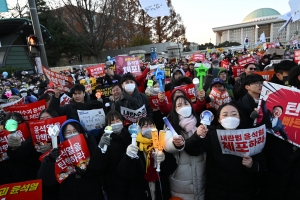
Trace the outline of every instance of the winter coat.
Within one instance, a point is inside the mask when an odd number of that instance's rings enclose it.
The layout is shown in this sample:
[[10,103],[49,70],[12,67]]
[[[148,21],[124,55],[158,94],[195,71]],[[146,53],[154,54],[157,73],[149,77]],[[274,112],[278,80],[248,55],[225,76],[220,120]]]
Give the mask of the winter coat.
[[239,89],[243,81],[246,76],[246,75],[245,71],[244,73],[240,74],[236,79],[233,89],[233,93],[236,100],[240,100],[238,99],[243,96],[243,95],[239,93]]
[[173,89],[175,82],[176,82],[174,78],[174,74],[178,71],[180,71],[183,77],[185,74],[182,69],[179,69],[177,68],[173,70],[172,75],[170,82],[171,83],[166,84],[165,87],[165,92],[170,91]]
[[283,81],[279,80],[277,76],[276,75],[275,73],[272,78],[271,78],[269,82],[281,85],[285,85]]
[[[94,164],[93,159],[98,159],[94,157],[94,151],[96,147],[97,149],[97,144],[93,136],[89,136],[86,140],[90,154],[90,162],[87,168],[86,173],[80,174],[77,172],[68,176],[63,182],[59,184],[56,179],[55,170],[55,163],[49,161],[48,156],[45,157],[41,165],[37,178],[43,180],[43,185],[48,186],[53,186],[58,185],[59,195],[59,200],[83,200],[81,199],[88,200],[104,200],[104,199],[99,173],[93,170],[96,167],[90,166]],[[60,141],[62,142],[65,140],[62,131],[64,127],[71,122],[75,122],[81,124],[77,121],[72,119],[67,121],[61,126],[60,133]]]
[[37,101],[37,98],[33,95],[29,95],[31,96],[26,96],[25,99],[25,104],[27,104],[32,103]]
[[144,93],[145,93],[145,86],[144,86],[145,84],[147,75],[150,70],[149,68],[146,68],[142,73],[141,75],[136,77],[136,80],[139,85],[138,88],[139,92]]
[[[242,158],[237,156],[226,154],[222,154],[222,150],[219,142],[215,126],[210,126],[207,134],[205,138],[198,137],[201,142],[201,146],[205,146],[206,153],[207,157],[206,162],[206,195],[205,200],[256,200],[255,195],[258,191],[262,174],[266,168],[263,153],[252,156],[253,164],[251,168],[248,168],[242,165]],[[219,129],[223,129],[220,125],[216,127]]]
[[185,132],[180,133],[185,140],[185,146],[181,149],[177,149],[173,143],[173,136],[171,132],[167,129],[166,134],[165,144],[164,148],[167,153],[172,153],[177,160],[178,166],[174,173],[169,177],[171,192],[172,196],[176,196],[181,198],[184,200],[204,200],[205,186],[205,174],[206,156],[204,152],[204,148],[201,144],[200,137],[195,133],[190,137],[188,139],[188,134]]

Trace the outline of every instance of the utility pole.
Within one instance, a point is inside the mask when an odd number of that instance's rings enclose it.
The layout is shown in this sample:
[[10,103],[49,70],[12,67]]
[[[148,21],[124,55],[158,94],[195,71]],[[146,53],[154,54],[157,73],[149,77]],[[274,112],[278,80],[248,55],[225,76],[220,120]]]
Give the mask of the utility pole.
[[44,67],[49,68],[47,58],[42,35],[40,25],[38,16],[37,11],[35,0],[28,0],[29,5],[30,9],[30,13],[33,26],[34,33],[37,38],[38,38],[39,44],[40,54],[41,58],[41,62]]

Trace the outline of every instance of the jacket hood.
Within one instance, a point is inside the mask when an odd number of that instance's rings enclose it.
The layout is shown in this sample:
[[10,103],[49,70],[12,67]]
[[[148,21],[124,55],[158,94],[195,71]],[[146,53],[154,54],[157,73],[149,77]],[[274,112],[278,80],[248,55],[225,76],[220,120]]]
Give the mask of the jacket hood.
[[193,83],[191,78],[183,76],[184,77],[180,77],[176,82],[175,80],[174,87],[179,86],[181,86],[183,83],[188,84],[192,84]]
[[59,138],[60,136],[60,142],[64,142],[65,140],[63,132],[64,127],[70,123],[75,122],[73,123],[78,123],[82,128],[83,131],[84,129],[80,123],[79,121],[72,119],[68,119],[70,120],[65,121],[62,125],[60,129]]
[[179,90],[180,91],[186,96],[186,93],[183,89],[179,88],[174,88],[172,91],[171,98],[171,102],[173,102],[173,99],[175,92]]
[[178,71],[180,71],[183,77],[184,75],[185,77],[185,72],[181,69],[177,69],[177,68],[173,70],[171,79],[171,83],[174,84],[175,83],[174,74]]

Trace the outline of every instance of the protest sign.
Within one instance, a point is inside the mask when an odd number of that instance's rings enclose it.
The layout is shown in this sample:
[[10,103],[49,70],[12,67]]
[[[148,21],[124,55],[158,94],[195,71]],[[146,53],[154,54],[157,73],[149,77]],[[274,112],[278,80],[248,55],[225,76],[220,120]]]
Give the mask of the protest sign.
[[96,89],[96,93],[99,93],[97,92],[101,93],[101,96],[103,96],[107,98],[109,98],[112,94],[112,86],[104,86],[100,88],[98,88]]
[[192,60],[190,61],[197,62],[198,61],[202,61],[202,63],[205,59],[205,55],[200,53],[194,53],[192,56]]
[[196,100],[196,96],[195,85],[193,84],[187,84],[189,85],[185,85],[174,87],[177,88],[178,88],[184,91],[185,91],[187,97],[193,102],[197,101]]
[[[0,130],[0,162],[5,160],[9,159],[9,158],[6,152],[7,152],[8,148],[8,140],[7,136],[12,133],[8,132],[10,131],[4,130]],[[26,139],[30,137],[30,133],[29,131],[26,123],[21,123],[23,124],[19,124],[18,127],[17,131],[14,133],[17,135],[20,137],[21,137],[21,141],[25,141]]]
[[20,99],[15,101],[3,104],[1,104],[1,106],[4,111],[8,111],[10,106],[11,107],[12,107],[16,105],[23,105],[24,103],[25,98],[24,100],[24,98],[20,98]]
[[263,150],[265,144],[266,138],[266,131],[265,124],[261,126],[256,128],[249,129],[227,130],[221,130],[217,129],[217,132],[218,138],[222,151],[223,154],[228,154],[243,157],[244,155],[251,156],[255,155],[259,153]]
[[105,125],[105,114],[103,109],[95,109],[93,110],[77,110],[77,111],[81,125],[87,130],[89,131],[95,129],[103,128]]
[[[159,106],[158,104],[159,100],[157,95],[153,96],[150,96],[148,97],[150,102],[150,105],[153,110],[154,111],[155,111],[159,110]],[[165,92],[165,99],[166,103],[172,102],[171,101],[171,93],[172,92],[169,91]]]
[[82,133],[78,135],[73,137],[63,142],[58,145],[60,149],[59,150],[60,154],[58,158],[56,159],[55,168],[55,172],[56,178],[59,183],[61,183],[70,175],[76,172],[75,167],[76,166],[83,170],[85,170],[86,169],[90,159],[90,153],[84,137]]
[[266,48],[271,49],[271,48],[275,48],[276,46],[276,42],[271,42],[273,43],[266,43]]
[[276,49],[274,48],[269,48],[267,51],[267,53],[273,55],[275,52],[276,54]]
[[211,92],[210,92],[209,96],[211,100],[207,105],[209,108],[215,108],[217,110],[219,107],[220,106],[226,103],[229,103],[231,100],[231,98],[226,90],[222,91],[222,92],[215,88],[212,88]]
[[120,114],[123,116],[124,120],[124,126],[129,125],[133,123],[138,123],[139,119],[140,119],[147,116],[147,111],[145,107],[145,105],[143,105],[143,106],[135,110],[131,109],[121,106],[120,109]]
[[66,116],[59,116],[61,117],[52,118],[44,120],[38,120],[30,122],[29,121],[29,126],[31,134],[32,142],[33,142],[33,146],[38,150],[37,146],[35,145],[44,145],[47,143],[51,142],[51,138],[48,133],[49,124],[50,125],[58,125],[59,127],[67,120]]
[[256,59],[252,56],[249,57],[248,55],[243,55],[245,56],[241,56],[238,58],[238,62],[239,66],[244,66],[250,63],[256,63]]
[[126,74],[129,72],[137,76],[141,74],[140,65],[140,60],[138,57],[124,56],[116,56],[116,68],[117,74],[123,75],[121,74]]
[[295,50],[294,53],[294,61],[297,65],[300,61],[300,50]]
[[32,180],[23,182],[13,183],[2,185],[0,187],[0,199],[3,200],[21,200],[19,199],[26,200],[41,200],[42,198],[42,180],[38,179],[36,180]]
[[140,4],[143,9],[150,17],[154,18],[158,17],[169,16],[170,14],[170,10],[165,0],[154,0],[150,1],[146,0],[139,0]]
[[88,67],[87,70],[90,75],[90,76],[95,77],[97,77],[104,76],[105,72],[104,73],[105,64],[101,63],[102,64],[99,64],[95,66]]
[[284,60],[288,60],[293,61],[292,59],[278,59],[276,60],[270,60],[270,63],[273,64],[277,64]]
[[258,74],[262,76],[263,76],[263,77],[266,81],[270,81],[275,73],[274,71],[258,71],[260,72],[256,71],[255,70],[254,74]]
[[220,65],[221,67],[226,69],[229,70],[229,67],[230,63],[226,60],[222,60]]
[[8,108],[8,111],[11,112],[17,112],[21,114],[24,120],[28,121],[38,119],[40,112],[46,108],[46,102],[44,99],[33,103],[23,105],[19,105],[11,107]]
[[63,106],[71,103],[72,99],[72,98],[65,94],[63,94],[60,98],[60,106]]
[[[267,128],[267,132],[287,141],[299,147],[300,147],[300,136],[299,138],[300,120],[299,116],[300,110],[300,98],[299,100],[300,92],[298,89],[284,86],[268,82],[264,82],[261,93],[260,98],[260,102],[258,108],[260,112],[262,112],[265,117],[264,118],[270,119],[270,124]],[[261,124],[261,118],[258,118],[256,124]]]
[[238,77],[240,74],[244,73],[245,69],[243,66],[240,66],[236,67],[232,67],[234,78]]
[[[72,84],[73,82],[73,81],[72,77],[71,77],[52,71],[47,68],[46,69],[43,65],[43,71],[45,75],[46,75],[49,80],[49,81],[53,83],[54,87],[62,91],[69,91],[69,84]],[[67,80],[70,83],[66,83]]]
[[276,49],[276,55],[280,55],[280,56],[284,55],[285,51],[285,49]]
[[87,91],[94,90],[96,86],[96,78],[89,78],[88,80],[84,79],[82,79],[80,80],[80,84],[84,85],[85,87],[85,91]]

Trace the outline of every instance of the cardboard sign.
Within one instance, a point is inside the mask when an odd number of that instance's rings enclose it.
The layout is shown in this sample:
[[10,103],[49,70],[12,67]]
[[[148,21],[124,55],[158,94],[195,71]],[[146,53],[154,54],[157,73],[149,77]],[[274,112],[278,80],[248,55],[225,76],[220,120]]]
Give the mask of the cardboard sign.
[[129,125],[133,123],[138,123],[139,119],[140,119],[147,116],[147,111],[145,107],[145,105],[143,105],[143,106],[135,110],[130,109],[122,106],[120,108],[120,114],[123,116],[124,120],[124,126]]
[[229,67],[230,63],[226,60],[222,60],[220,65],[221,67],[226,69],[229,70]]
[[276,54],[279,55],[284,55],[285,51],[285,49],[276,49]]
[[260,74],[262,77],[263,75],[263,77],[266,81],[270,81],[275,73],[274,71],[258,71],[260,72],[255,71],[254,74]]
[[300,50],[295,50],[294,53],[294,61],[297,65],[299,63],[300,59]]
[[8,110],[9,112],[9,108],[14,106],[17,105],[24,105],[24,102],[25,98],[23,98],[25,97],[21,98],[18,100],[11,102],[3,104],[1,104],[2,109],[7,112]]
[[222,150],[223,155],[224,154],[228,154],[243,157],[244,155],[251,156],[255,155],[259,153],[263,150],[265,144],[266,136],[266,130],[265,125],[263,125],[257,128],[248,129],[230,130],[217,130],[218,139]]
[[42,198],[42,180],[38,179],[39,180],[34,180],[22,182],[8,184],[2,185],[0,187],[0,199],[3,200],[41,200]]
[[199,60],[203,62],[205,59],[205,55],[200,53],[194,53],[192,56],[192,61],[195,62],[199,61]]
[[236,67],[232,67],[234,78],[238,77],[240,74],[244,73],[245,69],[243,66],[240,66]]
[[104,86],[100,88],[98,88],[96,89],[96,93],[99,92],[101,93],[101,95],[107,98],[109,98],[112,94],[112,86]]
[[105,64],[98,64],[98,65],[90,67],[87,68],[88,73],[93,77],[97,77],[104,76],[105,71],[104,73]]
[[[267,129],[267,132],[272,134],[293,144],[300,147],[300,116],[299,118],[300,110],[300,98],[299,100],[300,92],[298,89],[284,86],[268,82],[264,82],[262,89],[260,98],[261,98],[258,109],[263,112],[264,116],[268,116],[268,117],[272,123],[272,129]],[[261,123],[261,120],[257,119],[257,124]],[[281,108],[279,110],[283,111],[279,113],[277,108]],[[277,118],[275,115],[277,111]]]
[[[9,159],[9,158],[6,152],[7,152],[8,148],[8,141],[7,137],[10,133],[9,131],[5,130],[0,130],[0,162]],[[17,132],[16,130],[15,134],[21,137],[21,141],[23,142],[24,141],[28,138],[30,137],[30,131],[29,131],[26,123],[21,123],[23,124],[19,124],[18,127]]]
[[60,98],[60,106],[63,106],[71,103],[72,99],[72,98],[65,94],[63,94]]
[[60,117],[52,118],[44,120],[40,120],[29,122],[29,126],[31,134],[33,145],[36,149],[37,151],[38,149],[36,145],[44,145],[47,143],[51,142],[51,138],[48,134],[48,129],[50,125],[58,125],[59,127],[67,120],[66,116],[62,116]]
[[196,100],[195,85],[193,84],[187,84],[189,85],[185,85],[174,87],[176,88],[180,88],[178,89],[184,90],[187,95],[188,98],[193,102],[197,101]]
[[42,100],[32,103],[24,105],[19,105],[11,107],[8,108],[9,112],[17,112],[21,114],[24,120],[28,121],[38,119],[40,112],[46,108],[46,102],[44,98],[43,100]]
[[95,109],[93,110],[77,110],[77,111],[81,125],[87,130],[89,131],[95,129],[103,128],[105,125],[105,114],[103,109]]
[[[43,71],[45,75],[46,75],[50,82],[51,81],[53,83],[54,87],[62,91],[69,91],[69,84],[72,84],[73,82],[73,78],[50,70],[47,67],[46,69],[43,65]],[[69,83],[65,84],[67,83],[64,81],[68,81]],[[65,86],[67,85],[68,87]]]
[[[150,105],[153,110],[154,111],[155,111],[159,110],[159,106],[158,104],[159,100],[157,95],[153,96],[150,96],[148,97],[150,102]],[[165,99],[166,103],[172,102],[171,99],[171,93],[172,92],[169,91],[165,92]]]
[[276,53],[276,49],[274,48],[269,48],[267,51],[268,54],[272,54]]
[[209,96],[211,100],[210,104],[209,102],[208,104],[208,108],[216,108],[214,109],[218,110],[219,106],[224,105],[222,104],[228,103],[232,100],[231,99],[227,91],[225,90],[222,92],[218,91],[217,89],[213,87],[209,95]]
[[141,74],[140,64],[140,60],[138,57],[124,56],[116,56],[116,70],[117,74],[123,75],[121,74],[127,74],[128,72],[133,74],[137,76]]
[[59,153],[60,151],[60,156],[56,159],[55,168],[55,172],[56,178],[59,183],[61,183],[70,175],[77,172],[76,171],[74,166],[80,167],[78,168],[82,169],[86,169],[90,159],[90,153],[84,137],[82,133],[78,135],[73,137],[68,140],[65,141],[58,145],[60,148]]

